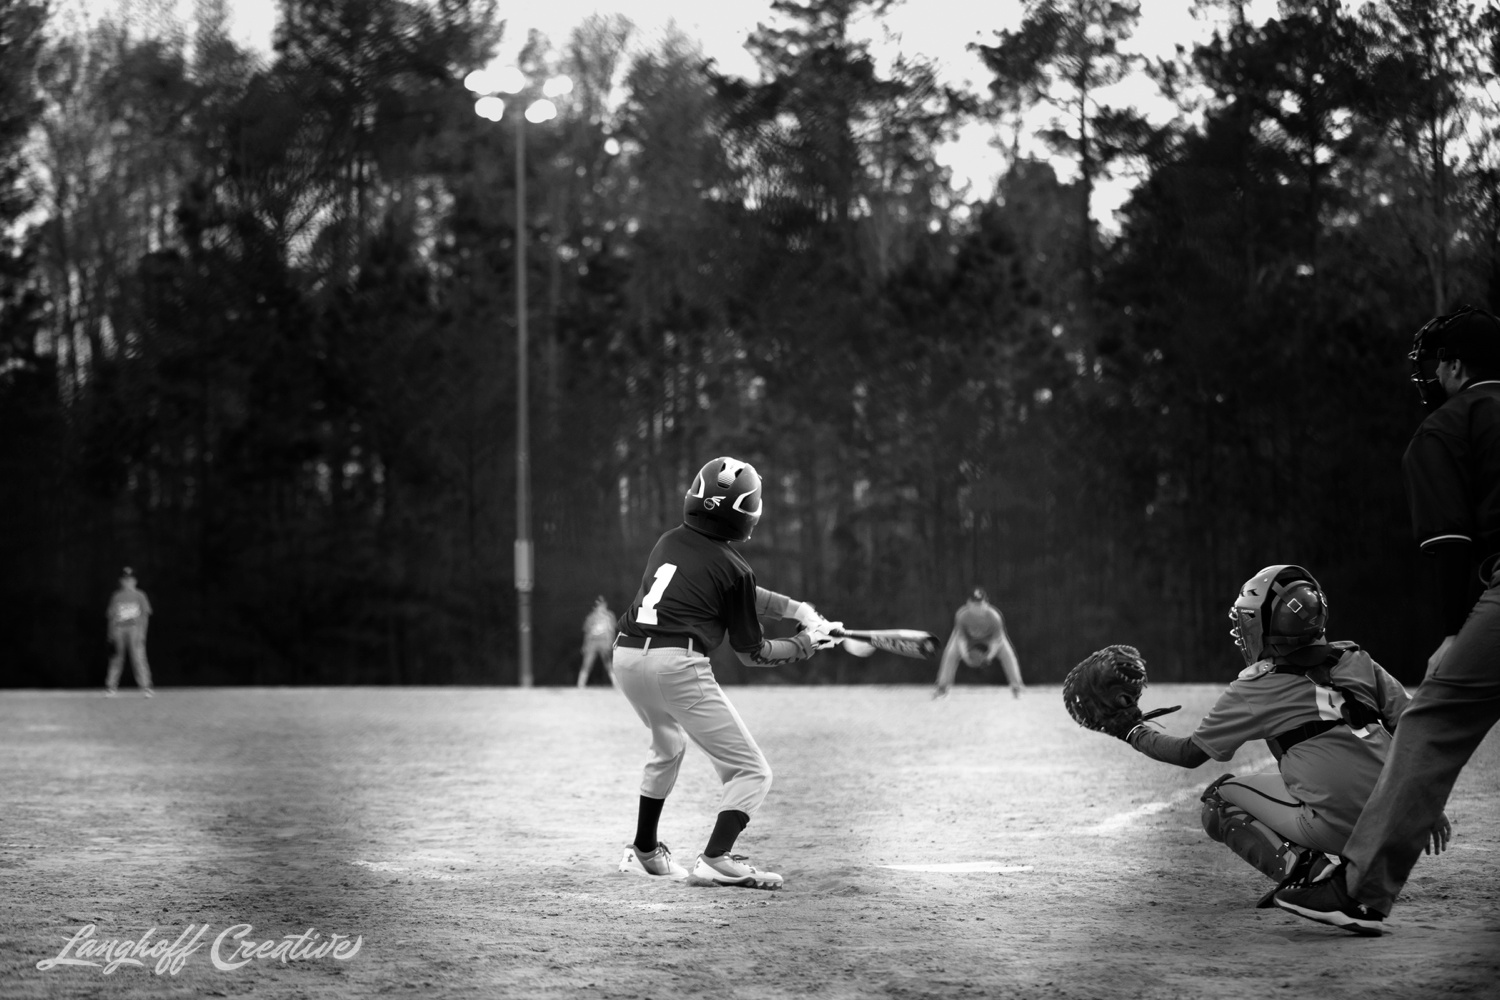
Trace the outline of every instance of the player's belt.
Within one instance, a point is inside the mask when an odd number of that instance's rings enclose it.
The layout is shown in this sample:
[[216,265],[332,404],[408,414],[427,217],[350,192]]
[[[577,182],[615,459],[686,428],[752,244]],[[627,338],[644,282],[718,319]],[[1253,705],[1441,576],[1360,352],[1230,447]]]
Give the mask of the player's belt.
[[619,634],[616,639],[616,645],[649,651],[652,647],[670,647],[685,648],[690,652],[694,651],[696,639],[692,636],[686,635],[672,635],[643,637]]

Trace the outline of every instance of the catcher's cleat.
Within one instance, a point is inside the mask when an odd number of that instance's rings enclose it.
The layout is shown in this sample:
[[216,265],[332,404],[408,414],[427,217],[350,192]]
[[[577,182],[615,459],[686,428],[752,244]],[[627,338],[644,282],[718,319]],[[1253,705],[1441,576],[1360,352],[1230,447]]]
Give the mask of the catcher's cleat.
[[676,880],[686,879],[688,875],[688,870],[674,861],[669,848],[664,842],[658,842],[656,849],[650,852],[642,852],[633,844],[627,844],[621,861],[618,867],[619,872],[647,876],[664,877]]
[[746,863],[746,856],[726,854],[715,858],[700,855],[687,881],[689,885],[737,887],[777,890],[783,886],[783,877],[777,873],[761,871]]
[[1290,888],[1279,891],[1272,898],[1277,907],[1308,919],[1342,928],[1363,936],[1382,936],[1384,915],[1363,905],[1349,896],[1345,882],[1346,866],[1339,866],[1332,876],[1303,887]]
[[1336,860],[1332,860],[1326,855],[1308,848],[1296,848],[1296,856],[1285,877],[1275,886],[1264,894],[1256,904],[1256,908],[1273,908],[1275,895],[1285,889],[1310,885],[1324,879],[1330,878],[1340,862]]

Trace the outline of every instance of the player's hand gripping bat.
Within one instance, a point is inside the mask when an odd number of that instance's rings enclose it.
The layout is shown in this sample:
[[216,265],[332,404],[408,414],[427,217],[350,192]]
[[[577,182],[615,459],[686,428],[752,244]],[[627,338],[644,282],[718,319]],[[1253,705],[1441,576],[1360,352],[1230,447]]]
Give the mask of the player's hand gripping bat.
[[916,659],[926,659],[935,654],[938,648],[938,641],[936,637],[924,631],[908,629],[889,629],[867,630],[835,628],[827,633],[835,638],[856,640],[870,645],[877,649]]

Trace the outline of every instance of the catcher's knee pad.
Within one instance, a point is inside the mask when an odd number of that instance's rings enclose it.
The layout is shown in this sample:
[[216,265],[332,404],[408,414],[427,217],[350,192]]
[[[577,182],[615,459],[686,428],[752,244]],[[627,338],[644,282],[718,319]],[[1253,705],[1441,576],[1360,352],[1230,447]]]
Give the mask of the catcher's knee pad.
[[1233,778],[1234,774],[1224,774],[1207,787],[1201,797],[1203,804],[1201,819],[1205,830],[1212,839],[1223,843],[1258,870],[1278,882],[1287,877],[1307,849],[1288,841],[1246,810],[1223,799],[1218,792],[1219,786]]
[[1201,815],[1201,822],[1208,835],[1217,842],[1225,842],[1224,828],[1230,814],[1246,815],[1243,810],[1224,801],[1218,794],[1218,788],[1224,782],[1232,778],[1234,774],[1225,774],[1213,782],[1200,797],[1203,804]]

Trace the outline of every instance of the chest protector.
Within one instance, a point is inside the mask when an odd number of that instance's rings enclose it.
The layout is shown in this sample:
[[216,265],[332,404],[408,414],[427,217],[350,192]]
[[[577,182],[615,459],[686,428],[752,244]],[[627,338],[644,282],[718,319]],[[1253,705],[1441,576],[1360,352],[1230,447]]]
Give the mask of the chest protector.
[[1294,659],[1312,659],[1311,663],[1278,663],[1271,672],[1303,676],[1318,689],[1315,696],[1321,715],[1337,709],[1338,718],[1323,718],[1289,728],[1267,740],[1267,744],[1278,763],[1287,751],[1298,743],[1343,725],[1362,736],[1369,726],[1385,724],[1385,719],[1377,705],[1364,693],[1335,684],[1331,672],[1346,656],[1360,650],[1356,643],[1337,642],[1328,645],[1310,648]]

